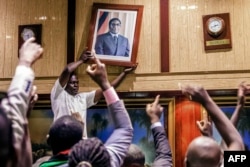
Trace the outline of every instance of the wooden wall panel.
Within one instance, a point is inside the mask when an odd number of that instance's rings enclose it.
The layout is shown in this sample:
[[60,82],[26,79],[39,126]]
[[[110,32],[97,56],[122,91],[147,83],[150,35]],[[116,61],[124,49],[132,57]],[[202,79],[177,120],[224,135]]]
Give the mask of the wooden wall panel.
[[23,1],[15,0],[10,1],[6,0],[1,0],[0,4],[0,8],[1,14],[0,21],[2,25],[0,29],[0,54],[0,65],[1,67],[0,78],[10,78],[13,76],[14,72],[18,59],[17,52],[18,54],[18,25],[31,24],[42,24],[42,44],[44,48],[44,52],[43,57],[34,67],[37,76],[59,76],[61,69],[65,66],[66,58],[66,44],[67,36],[66,32],[67,28],[67,0],[60,1],[52,0],[38,0],[34,1],[30,0],[21,0]]
[[[6,28],[5,23],[4,25],[2,21],[2,26],[0,26],[0,76],[3,77],[4,73],[4,64],[3,64],[5,57],[4,58],[5,50],[5,44],[6,36],[5,31],[6,33]],[[7,6],[7,1],[0,1],[0,20],[5,20],[6,16],[6,10],[7,12],[6,4]]]
[[[178,88],[173,84],[185,81],[194,81],[205,85],[212,89],[219,89],[223,88],[227,89],[236,88],[238,83],[245,79],[249,79],[250,49],[250,44],[249,40],[250,34],[249,30],[250,26],[249,20],[250,16],[249,8],[250,4],[249,0],[233,0],[229,1],[223,0],[169,0],[169,33],[170,41],[169,43],[170,57],[169,66],[170,70],[169,73],[160,73],[161,58],[160,35],[160,0],[155,1],[145,0],[76,0],[75,49],[75,55],[74,60],[78,58],[85,47],[87,42],[92,6],[94,2],[117,4],[144,5],[143,17],[137,59],[139,65],[134,74],[128,76],[135,79],[133,82],[123,82],[119,90],[126,91],[128,87],[130,91],[172,90]],[[30,0],[14,0],[10,1],[6,0],[0,0],[0,22],[4,25],[0,27],[0,81],[9,82],[14,72],[17,61],[17,37],[18,25],[23,24],[32,24],[41,23],[43,27],[42,43],[45,50],[42,59],[34,67],[37,77],[45,79],[49,83],[59,75],[66,63],[67,45],[67,0],[38,0],[34,1]],[[233,46],[232,50],[208,53],[204,52],[203,39],[202,15],[218,13],[224,13],[226,12],[230,13],[232,40]],[[108,72],[112,75],[117,76],[123,69],[122,67],[108,66]],[[83,65],[78,71],[82,77],[86,75],[85,71],[86,65]],[[42,88],[45,92],[49,93],[52,87]],[[211,77],[210,72],[212,72],[215,77],[208,81],[206,79]],[[236,74],[241,74],[243,72],[243,77],[236,77]],[[0,84],[0,89],[5,88],[5,85]],[[229,72],[225,75],[226,71],[231,71],[231,76]],[[82,87],[84,90],[89,88]],[[41,19],[45,16],[46,19]]]
[[[171,61],[170,66],[170,72],[175,72],[214,71],[237,70],[249,70],[248,62],[250,61],[250,57],[245,55],[247,54],[245,49],[249,48],[247,44],[249,33],[246,28],[250,26],[246,18],[249,18],[249,11],[246,6],[250,7],[248,0],[235,1],[218,1],[214,0],[208,1],[201,1],[191,0],[187,1],[179,0],[177,1],[171,0],[170,15],[171,24],[170,25],[171,38],[170,57]],[[232,50],[226,51],[215,51],[212,53],[208,53],[204,52],[203,39],[202,15],[210,14],[214,14],[216,13],[230,13],[230,19],[232,31],[232,40],[233,46]]]

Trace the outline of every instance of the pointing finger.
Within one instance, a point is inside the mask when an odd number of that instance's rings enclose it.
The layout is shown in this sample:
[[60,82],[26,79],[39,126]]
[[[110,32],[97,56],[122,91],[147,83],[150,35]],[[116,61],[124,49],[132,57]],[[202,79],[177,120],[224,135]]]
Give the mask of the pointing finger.
[[157,95],[153,103],[156,105],[160,102],[159,101],[160,95]]

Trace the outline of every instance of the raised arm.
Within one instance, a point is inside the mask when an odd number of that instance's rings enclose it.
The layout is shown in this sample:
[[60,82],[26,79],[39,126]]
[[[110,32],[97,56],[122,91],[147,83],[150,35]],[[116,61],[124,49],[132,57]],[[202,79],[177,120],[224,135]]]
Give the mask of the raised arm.
[[199,85],[194,85],[189,84],[185,85],[182,85],[181,87],[183,94],[187,95],[193,100],[198,102],[202,104],[209,114],[217,129],[227,145],[229,151],[230,150],[244,150],[243,142],[241,137],[237,130],[230,121],[216,104],[209,95],[207,91],[201,86]]
[[14,166],[27,167],[32,165],[32,155],[29,135],[28,128],[27,111],[28,113],[29,104],[32,93],[33,84],[34,78],[34,73],[31,68],[32,64],[36,62],[41,56],[43,49],[39,44],[33,43],[35,40],[34,38],[30,38],[23,44],[19,51],[19,61],[15,73],[8,90],[8,97],[2,100],[1,105],[2,109],[4,110],[11,122],[12,130],[12,147],[14,151],[13,155],[10,155],[10,159],[13,167]]
[[155,148],[156,152],[156,156],[154,162],[153,161],[153,166],[158,167],[172,167],[172,155],[169,143],[166,135],[165,130],[161,124],[160,119],[161,116],[163,111],[163,107],[159,104],[159,100],[160,96],[158,95],[157,95],[154,102],[150,104],[147,104],[146,109],[147,114],[150,119],[151,123],[151,127],[154,140]]
[[231,120],[232,124],[236,127],[239,120],[240,112],[244,107],[245,103],[245,95],[249,92],[250,88],[250,85],[245,83],[246,82],[241,82],[239,85],[237,95],[238,99],[237,100],[237,105],[232,116],[230,120]]
[[111,166],[116,167],[120,167],[122,164],[132,140],[133,134],[133,130],[132,125],[125,107],[123,103],[119,98],[115,90],[111,85],[108,80],[105,64],[101,63],[99,59],[95,58],[95,60],[96,64],[87,67],[87,72],[90,76],[100,87],[103,92],[108,107],[115,126],[115,129],[111,135],[108,139],[105,144],[110,155],[111,161]]
[[[238,87],[237,98],[237,104],[233,113],[230,119],[230,120],[235,127],[237,127],[237,126],[239,119],[241,110],[244,108],[245,102],[245,96],[248,92],[250,88],[249,85],[244,82],[241,82]],[[221,144],[221,146],[224,150],[228,148],[227,147],[224,140],[222,140],[220,146]]]
[[92,53],[90,51],[84,50],[80,57],[77,61],[73,62],[70,63],[66,65],[66,66],[63,70],[59,77],[59,81],[62,87],[64,87],[67,83],[70,77],[70,74],[76,70],[80,65],[88,61],[89,57],[92,57]]

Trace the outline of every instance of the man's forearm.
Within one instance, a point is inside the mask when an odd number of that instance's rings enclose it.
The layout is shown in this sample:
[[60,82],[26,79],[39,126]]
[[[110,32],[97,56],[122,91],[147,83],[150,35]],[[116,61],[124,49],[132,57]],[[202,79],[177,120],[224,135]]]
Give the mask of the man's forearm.
[[117,88],[121,83],[123,81],[127,74],[123,71],[123,72],[119,74],[119,76],[115,78],[116,79],[112,81],[111,84],[114,88]]
[[211,117],[211,118],[215,124],[216,127],[224,140],[229,148],[233,145],[234,149],[242,149],[243,147],[243,145],[241,137],[237,130],[230,121],[221,110],[215,103],[212,99],[210,100],[209,100],[204,103],[204,107],[208,112]]

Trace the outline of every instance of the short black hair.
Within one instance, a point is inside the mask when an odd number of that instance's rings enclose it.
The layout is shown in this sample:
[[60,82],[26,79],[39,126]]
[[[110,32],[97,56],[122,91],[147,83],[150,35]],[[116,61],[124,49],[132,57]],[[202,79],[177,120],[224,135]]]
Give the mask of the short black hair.
[[142,165],[140,166],[144,166],[145,162],[145,155],[141,149],[136,145],[135,144],[131,144],[127,153],[126,158],[125,156],[124,162],[122,166],[126,167],[127,166],[131,165],[132,163],[136,163]]
[[69,115],[64,115],[56,120],[51,126],[50,130],[49,131],[49,136],[47,140],[47,142],[51,147],[54,155],[57,154],[62,151],[69,149],[80,140],[82,139],[83,133],[83,129],[82,124],[73,117]]
[[115,21],[119,21],[121,25],[121,20],[118,18],[112,18],[109,22],[109,27],[110,27],[112,22]]
[[70,77],[68,78],[71,78],[73,76],[78,76],[76,72],[77,71],[74,71],[70,73]]

